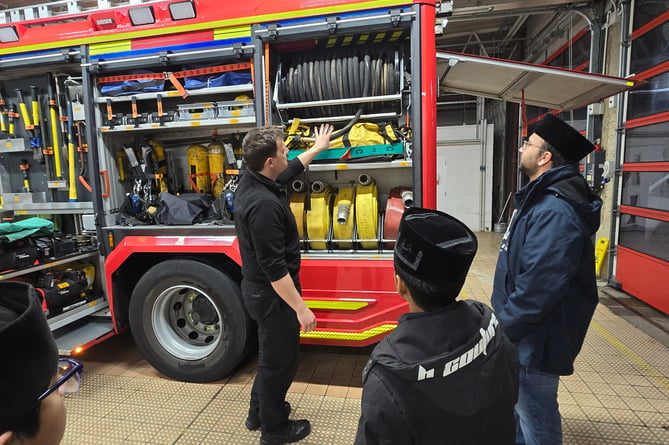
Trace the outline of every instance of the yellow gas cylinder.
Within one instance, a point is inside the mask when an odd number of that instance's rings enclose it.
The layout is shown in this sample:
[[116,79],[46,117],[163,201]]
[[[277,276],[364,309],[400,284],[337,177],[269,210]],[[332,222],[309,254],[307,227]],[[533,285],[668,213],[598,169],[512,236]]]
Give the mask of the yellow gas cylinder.
[[158,172],[156,172],[162,176],[157,179],[157,182],[160,192],[168,192],[167,179],[167,166],[165,156],[165,152],[163,144],[161,142],[152,139],[147,142],[152,146],[158,165]]
[[225,154],[224,146],[219,142],[215,140],[208,145],[207,149],[209,169],[211,180],[211,190],[214,198],[218,198],[224,189],[225,185],[225,177],[224,173],[225,167]]
[[188,170],[188,175],[191,190],[197,193],[209,193],[211,189],[211,183],[209,171],[208,151],[204,145],[198,144],[193,144],[187,148]]

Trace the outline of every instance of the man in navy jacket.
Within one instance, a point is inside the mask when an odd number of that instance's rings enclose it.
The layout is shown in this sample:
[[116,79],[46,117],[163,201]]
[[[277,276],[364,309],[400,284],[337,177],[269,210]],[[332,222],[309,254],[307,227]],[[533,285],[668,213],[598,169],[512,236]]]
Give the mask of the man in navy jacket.
[[562,433],[557,398],[559,376],[573,374],[573,363],[581,348],[598,300],[596,282],[593,237],[599,226],[602,200],[593,194],[578,169],[578,162],[596,147],[572,127],[549,113],[520,148],[520,169],[531,181],[515,194],[515,211],[501,244],[495,275],[492,302],[502,329],[517,348],[521,367],[519,398],[516,406],[517,430],[516,442],[520,444],[562,444]]

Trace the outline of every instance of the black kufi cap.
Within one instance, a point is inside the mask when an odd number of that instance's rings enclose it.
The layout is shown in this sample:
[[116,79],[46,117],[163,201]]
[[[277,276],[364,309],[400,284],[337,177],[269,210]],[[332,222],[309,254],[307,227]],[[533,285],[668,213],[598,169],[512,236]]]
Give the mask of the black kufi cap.
[[448,214],[435,210],[412,207],[405,211],[400,221],[396,245],[394,252],[394,265],[401,277],[403,273],[443,291],[444,299],[455,299],[463,286],[469,269],[477,250],[477,238],[465,224]]
[[28,413],[36,404],[38,397],[47,390],[58,368],[58,350],[37,296],[33,287],[25,283],[4,281],[0,283],[0,357],[3,363],[0,369],[0,427],[0,433],[8,431],[15,422]]
[[538,135],[553,146],[565,159],[571,163],[575,163],[579,161],[595,149],[595,146],[577,130],[559,118],[549,113],[538,123],[533,132]]

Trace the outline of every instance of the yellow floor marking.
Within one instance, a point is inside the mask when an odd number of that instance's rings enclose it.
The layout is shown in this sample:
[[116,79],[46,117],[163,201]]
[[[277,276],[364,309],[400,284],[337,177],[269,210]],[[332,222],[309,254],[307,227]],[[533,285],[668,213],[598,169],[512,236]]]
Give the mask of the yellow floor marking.
[[665,377],[651,365],[632,350],[620,341],[600,324],[596,321],[593,320],[590,326],[603,338],[627,357],[632,362],[641,369],[645,375],[654,379],[665,391],[669,392],[669,380]]

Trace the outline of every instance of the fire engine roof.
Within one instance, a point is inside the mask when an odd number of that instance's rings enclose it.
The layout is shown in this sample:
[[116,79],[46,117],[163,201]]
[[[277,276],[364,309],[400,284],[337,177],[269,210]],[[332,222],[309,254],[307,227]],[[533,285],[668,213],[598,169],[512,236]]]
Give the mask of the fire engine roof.
[[525,104],[562,110],[568,110],[585,106],[635,86],[633,80],[514,61],[462,54],[453,52],[437,51],[437,74],[440,92],[450,92],[503,100],[519,103],[524,99]]

